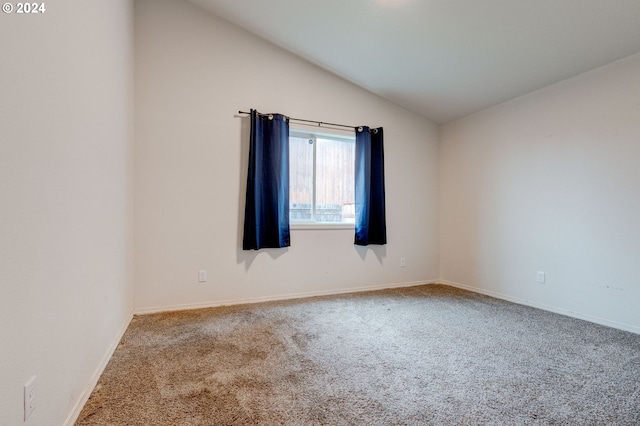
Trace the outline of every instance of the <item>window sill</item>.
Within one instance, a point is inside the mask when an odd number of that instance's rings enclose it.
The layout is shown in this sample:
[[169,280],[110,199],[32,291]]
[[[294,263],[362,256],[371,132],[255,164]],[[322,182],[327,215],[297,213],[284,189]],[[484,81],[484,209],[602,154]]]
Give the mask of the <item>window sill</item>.
[[290,229],[293,230],[354,230],[355,226],[353,223],[290,223]]

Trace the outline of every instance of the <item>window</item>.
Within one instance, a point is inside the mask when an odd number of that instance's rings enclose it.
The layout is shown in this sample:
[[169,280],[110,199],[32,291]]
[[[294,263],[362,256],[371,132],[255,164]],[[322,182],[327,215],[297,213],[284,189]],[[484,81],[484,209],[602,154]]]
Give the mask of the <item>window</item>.
[[353,225],[355,221],[355,183],[354,179],[355,151],[355,136],[347,134],[333,133],[322,133],[291,129],[290,134],[290,188],[289,192],[290,210],[290,221],[292,225]]

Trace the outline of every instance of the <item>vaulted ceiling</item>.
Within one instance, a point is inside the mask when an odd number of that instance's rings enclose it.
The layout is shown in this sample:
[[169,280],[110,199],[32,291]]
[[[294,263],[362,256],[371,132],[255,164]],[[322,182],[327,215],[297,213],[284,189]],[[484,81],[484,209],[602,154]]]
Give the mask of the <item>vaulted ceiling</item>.
[[445,123],[622,58],[640,51],[640,0],[267,0],[189,0],[233,23],[407,109],[438,123]]

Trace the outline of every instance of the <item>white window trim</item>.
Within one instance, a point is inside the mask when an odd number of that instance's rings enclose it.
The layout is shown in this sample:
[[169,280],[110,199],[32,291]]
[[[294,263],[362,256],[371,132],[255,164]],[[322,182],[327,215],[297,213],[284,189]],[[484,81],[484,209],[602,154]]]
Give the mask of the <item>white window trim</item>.
[[355,230],[355,223],[332,223],[310,222],[290,222],[290,230]]
[[[312,203],[315,217],[316,199],[316,175],[316,145],[315,140],[318,138],[324,138],[338,140],[342,140],[346,142],[354,142],[355,138],[352,132],[333,130],[336,133],[320,132],[315,130],[310,130],[302,128],[296,128],[290,127],[289,137],[306,138],[314,140],[313,148],[314,152],[313,157],[313,182]],[[334,223],[328,222],[302,221],[290,221],[290,230],[355,230],[355,223],[347,222]]]

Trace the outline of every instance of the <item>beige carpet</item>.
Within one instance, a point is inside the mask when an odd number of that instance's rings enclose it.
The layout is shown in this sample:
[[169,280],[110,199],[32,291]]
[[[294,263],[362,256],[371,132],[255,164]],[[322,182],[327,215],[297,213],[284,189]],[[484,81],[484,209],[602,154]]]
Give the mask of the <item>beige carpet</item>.
[[640,425],[640,336],[440,285],[431,285],[347,295],[149,315],[135,317],[79,418],[77,425],[459,425]]

